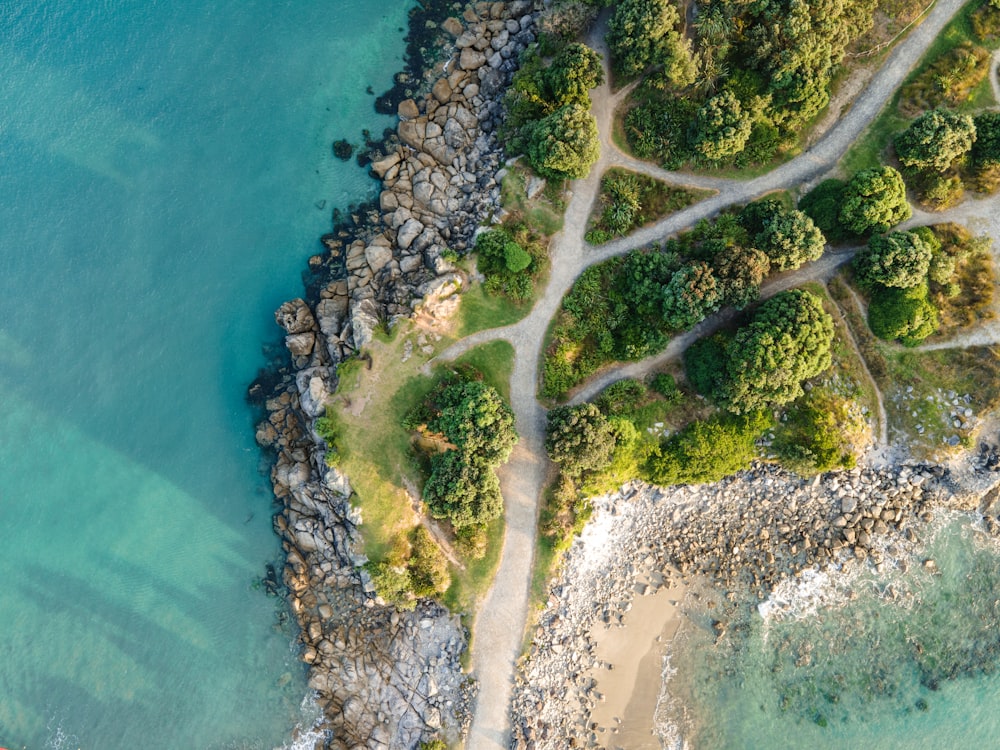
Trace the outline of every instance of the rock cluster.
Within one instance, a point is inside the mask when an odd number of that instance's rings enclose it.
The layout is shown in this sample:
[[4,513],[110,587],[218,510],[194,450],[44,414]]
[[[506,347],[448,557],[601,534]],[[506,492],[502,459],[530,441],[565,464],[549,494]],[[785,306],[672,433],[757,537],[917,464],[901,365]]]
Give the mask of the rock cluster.
[[409,317],[417,305],[461,284],[461,278],[446,256],[467,249],[477,226],[498,204],[500,187],[497,179],[502,153],[494,134],[500,120],[502,94],[515,71],[520,53],[536,38],[532,4],[524,0],[505,3],[480,3],[464,11],[463,22],[452,17],[442,25],[455,38],[453,55],[429,92],[418,100],[408,99],[399,103],[398,147],[390,154],[372,163],[372,171],[383,182],[376,225],[359,237],[330,234],[323,239],[333,258],[344,261],[347,277],[325,288],[315,314],[331,358],[336,361],[362,348],[370,339],[375,326]]
[[398,147],[372,166],[383,185],[378,211],[350,233],[342,232],[322,238],[330,257],[311,261],[313,268],[339,268],[314,286],[315,298],[286,301],[276,313],[293,366],[279,375],[270,394],[260,385],[251,389],[251,397],[264,403],[268,418],[257,427],[257,442],[276,453],[271,475],[275,494],[284,507],[273,523],[286,551],[284,578],[292,608],[302,628],[303,658],[310,666],[310,686],[317,691],[329,733],[324,748],[410,749],[422,740],[440,736],[454,742],[467,731],[475,685],[462,672],[460,658],[468,639],[457,617],[433,602],[421,602],[414,612],[399,612],[378,600],[365,573],[347,479],[324,463],[325,443],[314,427],[337,385],[336,364],[369,342],[375,328],[415,314],[432,317],[454,309],[455,295],[465,280],[445,259],[445,250],[462,251],[497,200],[500,148],[493,134],[500,118],[500,97],[515,69],[519,54],[534,38],[533,5],[525,0],[503,3],[479,3],[441,25],[455,39],[451,60],[427,95],[399,104]]
[[930,520],[935,507],[976,507],[977,497],[958,492],[945,468],[928,466],[904,466],[886,470],[861,469],[805,481],[772,467],[762,467],[711,485],[663,489],[637,484],[626,486],[621,493],[595,500],[595,517],[565,558],[561,579],[553,584],[546,609],[539,618],[530,654],[518,676],[513,707],[514,749],[597,746],[599,728],[590,723],[590,713],[601,698],[596,689],[595,671],[607,666],[597,662],[593,628],[620,626],[634,596],[652,594],[675,578],[710,581],[727,589],[748,586],[763,598],[779,582],[806,569],[833,565],[882,564],[885,546],[894,538],[914,540],[921,523]]

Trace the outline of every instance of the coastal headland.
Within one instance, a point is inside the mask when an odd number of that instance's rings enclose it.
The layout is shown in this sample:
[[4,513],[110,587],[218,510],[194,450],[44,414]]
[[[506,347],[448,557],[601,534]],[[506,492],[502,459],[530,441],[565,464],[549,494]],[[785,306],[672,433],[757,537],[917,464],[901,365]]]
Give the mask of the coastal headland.
[[[528,602],[537,505],[552,468],[543,451],[546,411],[536,399],[544,335],[564,296],[585,268],[682,231],[730,206],[815,181],[829,172],[877,114],[961,3],[942,0],[890,54],[848,112],[801,154],[763,175],[745,181],[666,171],[626,156],[612,140],[615,111],[630,92],[601,83],[592,98],[602,153],[589,177],[570,183],[564,227],[550,246],[551,273],[531,312],[519,323],[473,333],[436,357],[448,361],[484,342],[503,339],[515,346],[512,403],[522,441],[501,479],[509,523],[498,576],[480,609],[473,663],[478,685],[462,669],[469,636],[458,617],[430,599],[407,613],[381,601],[365,569],[349,477],[326,463],[324,438],[317,426],[338,388],[337,365],[365,350],[378,331],[414,318],[443,319],[453,314],[469,279],[451,254],[471,250],[476,229],[499,208],[502,150],[495,133],[503,118],[501,100],[524,50],[536,39],[539,3],[480,3],[439,24],[448,37],[445,58],[420,95],[398,102],[398,131],[371,165],[383,188],[377,203],[322,239],[328,252],[314,259],[310,295],[284,304],[276,314],[292,363],[255,394],[269,411],[257,434],[259,444],[276,452],[272,481],[283,510],[274,520],[288,557],[283,577],[303,633],[303,652],[330,734],[323,747],[411,748],[431,738],[475,748],[651,747],[646,724],[656,717],[662,643],[680,624],[689,590],[709,582],[750,587],[764,598],[778,583],[812,568],[882,564],[886,540],[912,541],[938,509],[990,509],[997,447],[968,453],[965,467],[894,461],[885,416],[878,414],[874,450],[858,469],[806,481],[766,464],[717,483],[660,489],[636,483],[595,500],[595,517],[569,552],[534,629],[532,645],[515,678]],[[624,167],[677,184],[717,191],[715,195],[624,237],[593,248],[583,240],[588,218],[607,168]],[[621,377],[643,375],[679,357],[684,347],[722,321],[712,319],[676,338],[664,352],[624,368],[607,368],[575,394],[577,398]],[[850,247],[773,278],[760,288],[762,299],[807,282],[825,282],[855,254]],[[611,79],[604,36],[606,15],[587,38]],[[725,616],[709,624],[721,639],[727,630]]]

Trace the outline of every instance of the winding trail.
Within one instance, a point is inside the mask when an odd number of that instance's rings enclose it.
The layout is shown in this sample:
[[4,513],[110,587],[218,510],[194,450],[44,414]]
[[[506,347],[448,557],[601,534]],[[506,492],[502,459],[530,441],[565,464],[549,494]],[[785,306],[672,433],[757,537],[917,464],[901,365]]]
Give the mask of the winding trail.
[[[809,150],[765,175],[745,182],[669,172],[627,157],[616,148],[611,138],[615,108],[628,92],[627,87],[613,95],[607,82],[591,92],[601,143],[601,157],[586,179],[573,182],[564,222],[564,230],[554,237],[550,253],[552,271],[546,288],[527,317],[516,324],[471,335],[444,351],[438,359],[451,359],[479,344],[502,338],[515,347],[511,394],[521,439],[500,477],[506,508],[507,529],[499,570],[478,615],[472,651],[473,664],[480,683],[479,699],[467,742],[469,750],[507,750],[510,743],[509,709],[516,665],[526,619],[536,531],[537,503],[552,467],[544,452],[545,411],[535,399],[542,345],[546,331],[563,298],[581,272],[590,265],[661,240],[683,230],[733,204],[749,202],[769,192],[801,185],[830,171],[876,115],[948,21],[960,9],[964,0],[940,0],[920,25],[897,46],[846,115]],[[714,196],[625,237],[594,249],[583,240],[588,218],[598,193],[602,173],[612,166],[623,166],[672,183],[719,190]],[[828,254],[815,263],[767,283],[767,294],[831,274],[851,256]],[[673,357],[692,340],[723,321],[718,316],[674,340],[665,352],[652,359],[614,370],[613,379],[624,377],[628,367],[653,367],[655,359]],[[605,60],[605,80],[609,82],[605,37],[607,10],[590,34],[588,42]],[[575,395],[580,400],[599,387],[597,378]]]

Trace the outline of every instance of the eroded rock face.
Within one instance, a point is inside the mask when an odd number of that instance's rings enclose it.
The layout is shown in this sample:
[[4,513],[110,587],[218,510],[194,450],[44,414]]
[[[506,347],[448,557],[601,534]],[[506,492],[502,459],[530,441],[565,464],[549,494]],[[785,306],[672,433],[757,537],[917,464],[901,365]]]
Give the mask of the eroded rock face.
[[303,660],[310,665],[310,686],[317,691],[331,736],[320,745],[340,750],[363,748],[410,750],[421,741],[439,736],[453,743],[463,737],[470,719],[475,686],[462,672],[460,658],[468,639],[457,617],[433,602],[421,602],[413,612],[401,613],[377,599],[363,563],[349,479],[325,463],[326,446],[314,427],[337,388],[336,364],[369,344],[376,328],[419,314],[430,325],[454,312],[465,279],[446,258],[445,248],[460,252],[468,249],[477,226],[498,205],[501,152],[493,133],[501,115],[498,94],[514,72],[518,55],[535,37],[531,3],[517,0],[508,3],[478,4],[441,25],[456,40],[451,60],[426,95],[399,104],[398,148],[372,164],[373,173],[384,182],[377,213],[352,237],[327,235],[322,242],[346,276],[315,281],[319,299],[287,301],[276,313],[293,365],[266,403],[268,418],[257,427],[257,442],[277,452],[271,476],[275,494],[284,507],[273,522],[286,554],[284,576],[292,609],[302,628]]

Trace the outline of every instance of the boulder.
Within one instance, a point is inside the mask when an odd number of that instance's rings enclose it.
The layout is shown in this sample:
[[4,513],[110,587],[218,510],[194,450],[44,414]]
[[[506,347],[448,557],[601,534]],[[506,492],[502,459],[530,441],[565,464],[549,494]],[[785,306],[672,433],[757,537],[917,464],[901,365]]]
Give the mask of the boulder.
[[460,67],[465,71],[475,70],[483,66],[487,60],[486,55],[471,47],[467,47],[462,50],[459,62]]
[[275,319],[278,325],[285,329],[288,334],[295,334],[315,330],[316,322],[307,304],[299,297],[282,304],[275,313]]
[[380,320],[377,307],[373,299],[366,299],[351,307],[351,321],[353,333],[353,342],[356,349],[360,350],[372,340],[375,330],[380,324]]
[[411,98],[400,102],[397,109],[397,114],[401,120],[411,120],[420,116],[420,112],[417,103]]
[[419,221],[413,218],[409,218],[399,229],[396,242],[399,248],[403,250],[407,250],[424,229],[424,225]]
[[285,344],[290,353],[294,357],[308,357],[313,351],[315,344],[315,334],[310,331],[300,333],[287,335],[285,339]]
[[296,376],[296,385],[299,393],[300,405],[304,413],[310,417],[317,417],[324,414],[331,391],[327,385],[326,378],[329,374],[328,369],[316,367],[299,371]]
[[371,164],[371,168],[379,178],[383,178],[390,169],[400,163],[401,158],[398,152],[393,152],[384,158]]
[[387,247],[381,245],[373,244],[365,249],[365,255],[367,262],[373,273],[377,273],[392,260],[392,251]]
[[440,78],[435,84],[432,90],[432,94],[436,100],[442,104],[446,104],[451,99],[453,92],[451,86],[446,78]]
[[464,27],[460,20],[454,17],[448,17],[442,24],[442,28],[454,37],[458,37],[464,32]]

